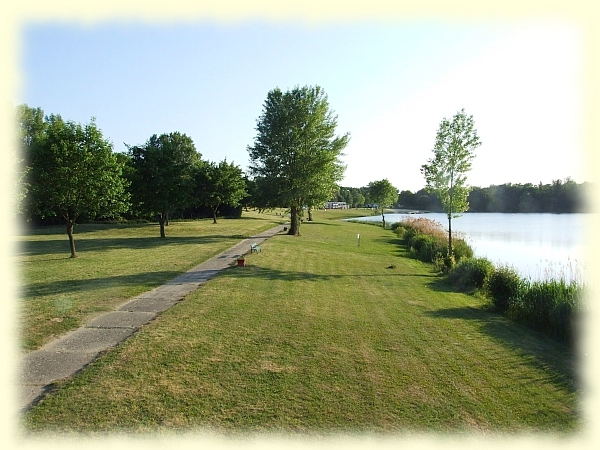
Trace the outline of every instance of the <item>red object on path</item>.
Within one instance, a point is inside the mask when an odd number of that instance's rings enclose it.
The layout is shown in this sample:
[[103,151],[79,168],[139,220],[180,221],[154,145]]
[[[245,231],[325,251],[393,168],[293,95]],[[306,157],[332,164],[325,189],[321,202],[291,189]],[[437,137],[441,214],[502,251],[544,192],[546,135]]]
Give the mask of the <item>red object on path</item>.
[[245,260],[244,258],[241,258],[237,259],[237,266],[240,267],[244,267],[245,265]]

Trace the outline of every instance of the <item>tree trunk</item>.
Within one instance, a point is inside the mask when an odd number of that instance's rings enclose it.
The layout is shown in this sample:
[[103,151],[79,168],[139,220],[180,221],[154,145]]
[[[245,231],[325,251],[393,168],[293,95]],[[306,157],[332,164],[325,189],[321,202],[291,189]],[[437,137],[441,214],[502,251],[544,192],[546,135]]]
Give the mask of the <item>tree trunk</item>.
[[382,207],[382,221],[383,225],[382,225],[385,230],[385,221],[384,210]]
[[216,207],[212,208],[213,218],[213,223],[216,224],[217,222],[217,214],[218,204]]
[[73,232],[75,221],[76,220],[72,220],[66,219],[66,229],[69,240],[71,256],[71,258],[76,258],[77,256],[74,239]]
[[165,231],[166,213],[160,213],[158,217],[160,228],[160,237],[162,238],[166,238]]
[[289,235],[300,235],[299,230],[300,232],[300,224],[298,211],[298,207],[297,206],[293,206],[290,208],[291,214],[290,213],[291,218],[290,229],[288,232]]
[[451,257],[452,255],[452,237],[451,218],[451,214],[448,214],[449,227],[448,242],[448,256]]
[[308,209],[308,221],[313,221],[312,211],[312,207]]

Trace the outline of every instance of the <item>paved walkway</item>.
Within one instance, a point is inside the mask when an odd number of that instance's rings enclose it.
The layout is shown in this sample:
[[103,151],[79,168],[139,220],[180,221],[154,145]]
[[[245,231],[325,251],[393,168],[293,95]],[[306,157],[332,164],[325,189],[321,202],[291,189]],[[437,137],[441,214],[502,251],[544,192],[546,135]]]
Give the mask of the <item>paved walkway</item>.
[[165,284],[135,297],[111,311],[98,317],[91,322],[24,356],[21,361],[19,381],[19,407],[24,411],[37,403],[51,388],[53,383],[59,380],[70,377],[94,360],[103,352],[119,344],[137,331],[140,327],[154,319],[161,313],[183,299],[190,293],[215,276],[218,272],[235,263],[238,257],[250,252],[250,245],[255,242],[260,243],[283,230],[285,225],[280,225],[245,240],[216,256],[204,262]]

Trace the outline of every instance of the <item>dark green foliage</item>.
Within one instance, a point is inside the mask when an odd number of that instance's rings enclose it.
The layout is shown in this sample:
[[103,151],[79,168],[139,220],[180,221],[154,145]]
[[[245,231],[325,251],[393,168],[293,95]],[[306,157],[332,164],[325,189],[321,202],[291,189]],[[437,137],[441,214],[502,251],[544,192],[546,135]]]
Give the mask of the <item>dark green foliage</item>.
[[224,160],[219,163],[207,162],[196,172],[196,182],[195,193],[199,204],[209,207],[211,210],[214,223],[217,223],[217,214],[218,210],[221,205],[238,206],[243,198],[247,195],[246,188],[246,182],[244,178],[242,169],[234,164]]
[[509,307],[512,304],[519,300],[523,293],[524,289],[524,282],[516,270],[508,266],[500,266],[491,274],[486,287],[491,300],[494,305],[499,312],[504,313]]
[[421,235],[417,235],[413,242],[415,246],[418,243],[417,255],[418,259],[428,262],[432,262],[437,257],[445,254],[446,250],[446,243],[443,241],[433,236]]
[[173,211],[191,206],[194,202],[195,174],[202,164],[201,155],[197,151],[191,138],[178,132],[159,135],[154,135],[143,145],[129,147],[129,159],[127,176],[131,182],[131,188],[134,210],[153,216],[157,214],[160,226],[160,237],[165,237],[165,225]]
[[453,244],[453,255],[457,262],[465,258],[473,258],[474,254],[472,247],[463,239],[454,239]]
[[450,283],[459,288],[465,290],[476,289],[480,289],[484,287],[487,281],[494,272],[495,269],[493,264],[486,258],[463,258],[450,272],[447,279]]
[[547,281],[525,282],[525,287],[520,297],[509,305],[507,314],[511,319],[523,323],[556,339],[568,342],[572,342],[576,334],[574,318],[577,313],[582,300],[583,288],[575,282],[568,283],[563,280],[549,280]]

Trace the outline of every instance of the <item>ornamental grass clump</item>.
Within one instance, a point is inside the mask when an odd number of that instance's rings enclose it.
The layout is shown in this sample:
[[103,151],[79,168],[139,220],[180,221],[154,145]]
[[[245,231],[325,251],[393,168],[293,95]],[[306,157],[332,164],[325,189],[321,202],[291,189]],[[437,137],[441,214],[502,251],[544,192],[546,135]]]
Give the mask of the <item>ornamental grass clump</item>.
[[473,251],[463,238],[454,238],[453,255],[448,256],[448,235],[443,226],[439,222],[424,218],[409,218],[394,224],[391,227],[404,242],[414,257],[425,262],[432,262],[438,269],[443,270],[448,266],[447,261],[459,261],[463,258],[473,256]]

